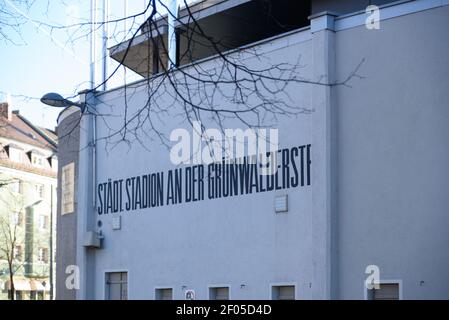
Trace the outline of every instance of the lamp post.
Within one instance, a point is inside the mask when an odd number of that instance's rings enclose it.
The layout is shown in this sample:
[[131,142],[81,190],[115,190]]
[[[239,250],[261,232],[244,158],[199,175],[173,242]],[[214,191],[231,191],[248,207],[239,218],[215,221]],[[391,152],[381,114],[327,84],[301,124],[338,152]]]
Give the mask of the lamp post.
[[[86,90],[79,93],[81,103],[76,103],[66,99],[56,93],[47,93],[41,98],[41,102],[52,107],[61,108],[65,108],[73,106],[79,108],[82,115],[79,123],[77,124],[80,128],[79,140],[80,146],[78,158],[77,210],[77,233],[81,239],[94,229],[95,216],[89,213],[93,212],[96,200],[95,196],[96,174],[97,169],[96,156],[96,120],[95,113],[91,112],[84,112],[90,108],[95,108],[96,94],[95,90]],[[76,292],[76,299],[94,299],[94,275],[88,272],[88,268],[92,266],[94,262],[94,253],[84,247],[84,243],[80,241],[76,245],[76,263],[80,269],[80,288]]]
[[43,103],[52,107],[63,108],[74,106],[80,108],[82,113],[84,112],[86,105],[85,103],[76,103],[71,101],[64,98],[60,95],[56,93],[47,93],[39,100]]

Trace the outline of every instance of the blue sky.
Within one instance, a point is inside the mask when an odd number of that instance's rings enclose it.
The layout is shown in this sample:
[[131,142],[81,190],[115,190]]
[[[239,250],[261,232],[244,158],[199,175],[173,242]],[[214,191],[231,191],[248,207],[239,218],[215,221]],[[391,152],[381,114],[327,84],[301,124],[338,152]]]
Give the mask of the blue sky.
[[[19,44],[13,44],[5,41],[0,42],[0,100],[5,101],[7,92],[12,95],[13,110],[17,110],[35,124],[52,129],[56,126],[56,119],[60,110],[43,105],[38,99],[47,92],[56,92],[68,96],[88,87],[89,73],[89,43],[86,37],[79,39],[74,42],[67,42],[68,36],[67,31],[54,31],[51,35],[49,28],[28,22],[21,26],[21,39],[12,32],[10,33]],[[47,0],[37,0],[26,16],[33,20],[43,21],[47,23],[64,25],[76,23],[89,17],[90,0],[55,0],[49,1],[47,10]],[[123,1],[111,0],[111,16],[116,17],[124,16]],[[128,14],[142,10],[145,4],[143,0],[128,1]],[[117,75],[120,79],[115,79],[114,84],[119,84],[123,83],[121,76]],[[23,95],[35,99],[25,99],[17,95]],[[113,62],[110,63],[112,69]]]

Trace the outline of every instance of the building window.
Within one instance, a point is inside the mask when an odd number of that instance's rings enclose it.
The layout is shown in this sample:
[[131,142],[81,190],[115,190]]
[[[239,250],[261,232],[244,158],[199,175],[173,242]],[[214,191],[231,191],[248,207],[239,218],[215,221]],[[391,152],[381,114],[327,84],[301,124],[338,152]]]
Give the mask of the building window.
[[9,151],[9,156],[10,160],[15,162],[22,163],[23,161],[23,151],[18,149],[12,148],[10,146]]
[[22,223],[22,216],[21,212],[17,212],[19,211],[15,212],[14,212],[12,216],[12,222],[14,226],[20,226]]
[[293,285],[287,285],[283,286],[273,286],[272,289],[272,299],[275,300],[295,300],[295,286]]
[[36,155],[32,155],[32,163],[34,166],[41,167],[43,166],[43,157]]
[[15,246],[13,250],[13,259],[17,261],[21,261],[22,259],[22,250],[21,246]]
[[47,230],[48,228],[48,216],[44,215],[40,215],[39,218],[38,223],[39,229],[43,230]]
[[23,300],[23,296],[22,291],[15,291],[15,300]]
[[62,168],[61,177],[61,213],[62,215],[74,212],[74,171],[75,167],[73,162]]
[[39,248],[38,251],[38,262],[45,263],[49,262],[48,261],[48,249],[46,248]]
[[173,289],[171,288],[159,288],[155,290],[155,299],[158,300],[173,300]]
[[229,287],[216,287],[212,288],[209,288],[209,299],[212,300],[229,300]]
[[30,300],[36,300],[37,297],[36,292],[37,291],[30,291]]
[[36,184],[35,187],[36,193],[39,198],[42,199],[44,198],[44,185],[42,184]]
[[369,289],[368,292],[368,300],[398,300],[400,299],[399,290],[399,283],[381,283],[379,289]]
[[106,300],[128,300],[127,287],[127,272],[112,272],[110,273],[106,273]]
[[21,193],[22,191],[21,185],[21,181],[17,180],[9,183],[9,187],[11,192],[14,193]]

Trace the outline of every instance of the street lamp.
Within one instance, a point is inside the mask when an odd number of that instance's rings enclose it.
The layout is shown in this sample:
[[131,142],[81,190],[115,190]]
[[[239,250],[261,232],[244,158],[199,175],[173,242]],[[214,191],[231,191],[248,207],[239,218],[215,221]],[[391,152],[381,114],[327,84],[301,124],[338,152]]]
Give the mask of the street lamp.
[[60,95],[56,93],[47,93],[39,100],[43,103],[50,106],[60,108],[65,108],[71,106],[75,106],[79,108],[80,108],[81,112],[84,112],[86,106],[85,103],[76,103],[68,100],[64,98]]
[[[88,112],[79,119],[78,126],[84,129],[79,131],[79,146],[78,163],[79,175],[78,184],[79,198],[77,210],[80,212],[89,212],[91,209],[91,204],[88,200],[90,193],[94,193],[96,182],[96,156],[95,158],[96,148],[95,121],[96,121],[94,113]],[[74,106],[80,109],[82,114],[86,109],[89,111],[91,104],[88,105],[87,101],[92,101],[93,106],[95,103],[95,90],[85,90],[78,93],[81,102],[77,103],[68,100],[56,93],[46,93],[40,100],[41,102],[52,107],[63,108]],[[85,250],[77,251],[77,258],[79,253],[83,266],[80,271],[83,282],[86,278],[85,262],[88,258]],[[91,297],[87,290],[87,283],[84,283],[76,294],[77,298],[82,298]],[[87,220],[87,216],[80,215],[78,225],[85,224],[91,228]],[[50,282],[50,293],[53,294],[53,268],[50,273],[51,277]],[[53,256],[50,256],[50,266],[52,269],[53,263]],[[49,241],[53,244],[53,238]],[[53,255],[53,249],[49,251]],[[52,220],[50,225],[54,226]],[[53,197],[51,202],[53,205]],[[53,235],[53,231],[49,234]]]

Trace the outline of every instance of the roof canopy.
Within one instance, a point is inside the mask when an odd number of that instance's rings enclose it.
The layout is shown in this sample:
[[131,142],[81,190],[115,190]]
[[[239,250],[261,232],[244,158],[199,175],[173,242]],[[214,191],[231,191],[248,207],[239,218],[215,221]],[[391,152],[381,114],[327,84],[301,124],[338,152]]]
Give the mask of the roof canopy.
[[[308,17],[310,13],[310,1],[269,0],[263,1],[240,0],[214,1],[208,0],[193,5],[189,8],[191,15],[185,8],[180,10],[179,17],[176,26],[178,37],[178,65],[182,65],[215,55],[219,52],[223,52],[244,46],[295,29],[309,25]],[[110,48],[110,56],[115,60],[144,77],[148,77],[164,70],[168,61],[167,54],[168,28],[167,17],[165,16],[150,24],[146,24],[141,27],[142,33],[133,39]],[[206,34],[207,38],[202,35],[201,30]]]

